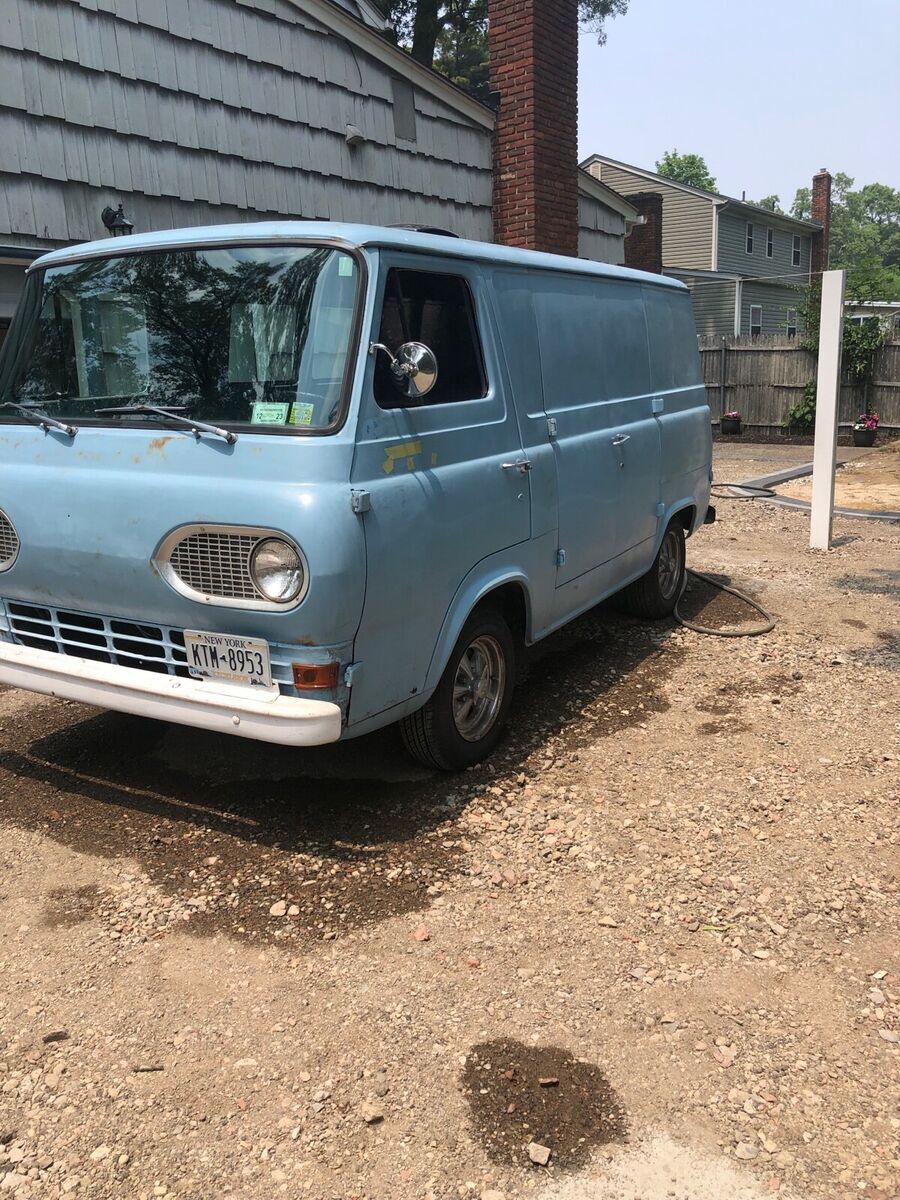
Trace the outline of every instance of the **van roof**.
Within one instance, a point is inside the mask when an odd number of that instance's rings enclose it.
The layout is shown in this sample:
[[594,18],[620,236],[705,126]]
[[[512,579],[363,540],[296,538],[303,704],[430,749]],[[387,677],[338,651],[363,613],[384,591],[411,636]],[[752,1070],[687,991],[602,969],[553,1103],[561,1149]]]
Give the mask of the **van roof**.
[[332,240],[357,248],[376,247],[418,251],[449,258],[613,278],[628,279],[681,290],[685,285],[674,279],[618,266],[461,239],[439,234],[418,232],[410,229],[327,222],[292,221],[288,222],[251,222],[228,225],[169,230],[131,235],[125,239],[111,238],[70,246],[45,254],[32,263],[30,271],[96,257],[112,257],[144,250],[161,250],[216,245],[268,244],[304,240]]

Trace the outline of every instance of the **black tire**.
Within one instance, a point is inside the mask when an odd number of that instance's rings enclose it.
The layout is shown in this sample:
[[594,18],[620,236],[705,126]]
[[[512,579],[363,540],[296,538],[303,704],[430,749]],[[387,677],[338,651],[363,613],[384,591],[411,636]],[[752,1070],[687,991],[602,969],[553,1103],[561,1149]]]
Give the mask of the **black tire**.
[[658,553],[649,571],[621,592],[623,605],[628,612],[647,618],[658,619],[670,616],[674,611],[684,587],[686,572],[685,530],[677,518],[668,526]]
[[[481,762],[491,754],[500,740],[512,700],[516,677],[516,648],[514,638],[503,616],[493,607],[485,606],[475,611],[468,620],[455,646],[438,687],[426,705],[400,722],[401,737],[408,753],[423,765],[445,771],[460,771]],[[458,697],[457,690],[465,687],[466,668],[485,661],[487,672],[479,677],[488,681],[477,695]],[[464,714],[467,701],[472,704],[468,720]],[[469,685],[478,688],[477,680]],[[492,694],[496,683],[497,695]]]

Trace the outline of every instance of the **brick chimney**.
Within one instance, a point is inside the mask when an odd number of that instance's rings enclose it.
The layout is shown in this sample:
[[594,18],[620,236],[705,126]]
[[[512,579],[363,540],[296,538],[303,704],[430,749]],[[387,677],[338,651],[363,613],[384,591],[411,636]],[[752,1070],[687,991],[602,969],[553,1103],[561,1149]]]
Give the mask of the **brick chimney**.
[[494,154],[494,237],[500,244],[578,256],[578,96],[578,0],[489,0],[489,45],[491,64],[491,87],[499,101]]
[[811,218],[822,225],[822,231],[813,235],[811,249],[811,270],[813,274],[828,270],[829,254],[831,207],[832,175],[823,167],[813,178],[811,198]]
[[634,225],[624,242],[625,258],[625,265],[640,270],[661,274],[663,265],[662,248],[663,206],[663,198],[660,193],[650,192],[642,192],[626,196],[628,203],[638,210],[644,219],[644,224]]

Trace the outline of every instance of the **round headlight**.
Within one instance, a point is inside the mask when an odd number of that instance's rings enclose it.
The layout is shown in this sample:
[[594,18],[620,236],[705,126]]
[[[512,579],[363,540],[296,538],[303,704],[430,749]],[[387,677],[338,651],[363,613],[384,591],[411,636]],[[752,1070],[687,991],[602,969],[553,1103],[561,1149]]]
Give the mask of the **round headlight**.
[[260,542],[253,551],[250,561],[250,572],[255,585],[267,600],[274,603],[289,603],[297,598],[304,586],[304,571],[301,559],[296,549],[288,543],[279,539],[269,538]]

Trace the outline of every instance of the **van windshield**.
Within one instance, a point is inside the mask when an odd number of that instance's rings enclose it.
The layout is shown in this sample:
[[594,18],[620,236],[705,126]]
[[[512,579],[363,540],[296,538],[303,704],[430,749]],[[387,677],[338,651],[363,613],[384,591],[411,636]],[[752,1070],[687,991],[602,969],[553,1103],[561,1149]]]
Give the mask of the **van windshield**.
[[[357,299],[359,270],[351,254],[324,246],[293,247],[245,246],[135,253],[68,264],[32,274],[0,356],[0,401],[40,409],[58,418],[99,420],[107,424],[122,417],[97,416],[97,409],[135,405],[165,407],[220,424],[249,425],[261,431],[323,432],[340,420]],[[0,420],[19,420],[21,415],[8,408],[0,411]]]

